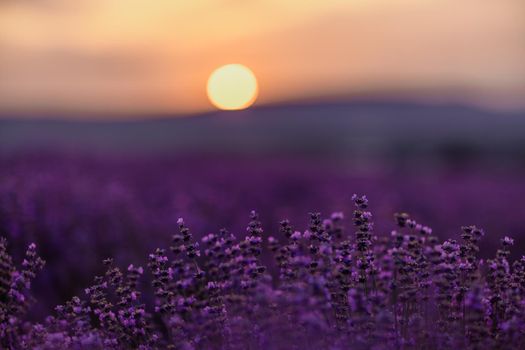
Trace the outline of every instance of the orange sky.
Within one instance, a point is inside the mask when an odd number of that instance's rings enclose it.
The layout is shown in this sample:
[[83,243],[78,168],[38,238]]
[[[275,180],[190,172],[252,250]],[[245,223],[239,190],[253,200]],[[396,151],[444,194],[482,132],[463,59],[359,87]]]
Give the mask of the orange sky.
[[243,63],[254,71],[260,83],[259,104],[366,94],[396,95],[507,107],[525,107],[525,2],[520,0],[188,0],[3,0],[0,4],[0,112],[36,113],[40,112],[103,113],[180,113],[205,111],[213,108],[207,99],[205,87],[208,76],[218,66],[229,63]]

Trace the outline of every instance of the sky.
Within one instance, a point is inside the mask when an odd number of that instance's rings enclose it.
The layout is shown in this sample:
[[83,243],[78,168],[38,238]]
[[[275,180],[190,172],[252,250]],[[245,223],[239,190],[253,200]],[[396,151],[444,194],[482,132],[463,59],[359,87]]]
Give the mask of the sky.
[[252,68],[259,82],[258,105],[304,101],[317,101],[372,96],[379,98],[393,96],[414,99],[471,104],[499,108],[525,108],[525,0],[173,0],[0,0],[0,113],[34,114],[45,113],[65,113],[71,116],[93,113],[125,115],[168,113],[179,114],[204,112],[214,108],[206,96],[206,81],[213,70],[224,64],[240,63]]

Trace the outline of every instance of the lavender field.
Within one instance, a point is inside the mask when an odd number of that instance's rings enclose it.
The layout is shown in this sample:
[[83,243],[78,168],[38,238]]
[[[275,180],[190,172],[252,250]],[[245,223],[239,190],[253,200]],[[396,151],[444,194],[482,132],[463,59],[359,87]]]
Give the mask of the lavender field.
[[34,1],[0,0],[0,350],[525,350],[525,0],[470,1],[442,0],[309,1],[297,0],[232,1],[56,0]]
[[[409,167],[354,163],[337,159],[247,156],[216,157],[194,156],[134,158],[43,154],[36,156],[5,156],[0,162],[0,231],[5,238],[0,253],[4,273],[0,284],[2,296],[2,347],[54,349],[142,348],[220,349],[239,348],[385,349],[396,348],[504,348],[524,341],[525,278],[523,265],[525,198],[524,169],[519,167],[445,166]],[[366,198],[352,197],[353,193],[366,194]]]

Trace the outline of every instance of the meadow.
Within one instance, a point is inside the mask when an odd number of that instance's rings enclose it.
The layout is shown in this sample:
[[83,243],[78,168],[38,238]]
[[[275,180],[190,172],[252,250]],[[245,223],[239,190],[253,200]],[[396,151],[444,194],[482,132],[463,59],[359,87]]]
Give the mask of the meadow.
[[336,161],[280,157],[194,157],[130,159],[93,156],[48,155],[3,157],[0,169],[0,231],[6,239],[1,245],[1,345],[6,348],[65,349],[166,349],[244,349],[289,348],[368,349],[509,348],[524,343],[525,267],[523,258],[525,191],[521,169],[478,169],[475,164],[464,167],[391,167],[369,164],[357,166]]

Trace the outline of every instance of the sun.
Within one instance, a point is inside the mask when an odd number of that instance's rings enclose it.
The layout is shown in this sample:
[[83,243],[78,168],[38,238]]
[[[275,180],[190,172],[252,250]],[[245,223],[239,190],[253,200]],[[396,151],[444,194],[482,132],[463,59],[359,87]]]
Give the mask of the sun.
[[257,80],[253,72],[245,66],[240,64],[229,64],[220,67],[211,73],[207,83],[207,95],[213,105],[222,110],[239,110],[249,108],[255,101],[258,94],[258,85]]

